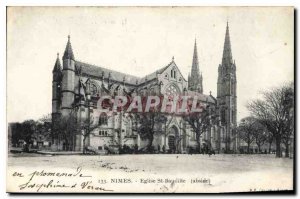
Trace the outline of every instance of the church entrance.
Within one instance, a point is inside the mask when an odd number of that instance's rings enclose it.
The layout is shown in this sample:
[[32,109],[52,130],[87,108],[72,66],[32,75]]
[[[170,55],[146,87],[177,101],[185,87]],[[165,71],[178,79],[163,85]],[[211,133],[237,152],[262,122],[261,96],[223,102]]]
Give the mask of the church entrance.
[[169,129],[168,134],[168,141],[169,153],[176,153],[180,151],[180,147],[179,144],[180,146],[179,132],[177,127],[175,126],[173,126]]
[[175,136],[171,135],[169,136],[168,137],[168,145],[171,152],[172,153],[174,153],[176,150],[175,140]]

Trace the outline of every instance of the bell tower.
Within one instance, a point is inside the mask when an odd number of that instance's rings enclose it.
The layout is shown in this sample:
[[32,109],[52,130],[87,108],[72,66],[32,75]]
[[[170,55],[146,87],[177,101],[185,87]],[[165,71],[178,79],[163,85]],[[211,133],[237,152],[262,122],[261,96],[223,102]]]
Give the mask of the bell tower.
[[218,104],[220,112],[221,125],[225,127],[225,139],[224,137],[225,143],[225,152],[233,151],[237,151],[239,146],[238,139],[234,129],[236,128],[237,122],[237,95],[236,91],[237,87],[236,88],[237,83],[236,74],[236,66],[235,62],[232,57],[231,45],[229,31],[229,26],[227,21],[225,37],[223,52],[222,61],[218,68],[217,96]]
[[[61,86],[62,76],[61,65],[59,57],[59,55],[57,52],[57,58],[52,72],[53,76],[52,83],[52,129],[53,135],[56,135],[57,129],[57,125],[60,119],[61,115]],[[51,141],[54,141],[54,137],[52,137],[53,140]]]
[[62,116],[67,116],[71,111],[72,110],[75,96],[75,60],[70,40],[70,36],[68,36],[68,41],[64,52],[63,59],[63,63],[62,76],[63,74],[62,81],[62,88],[61,92],[62,96],[62,103],[61,108],[62,112]]

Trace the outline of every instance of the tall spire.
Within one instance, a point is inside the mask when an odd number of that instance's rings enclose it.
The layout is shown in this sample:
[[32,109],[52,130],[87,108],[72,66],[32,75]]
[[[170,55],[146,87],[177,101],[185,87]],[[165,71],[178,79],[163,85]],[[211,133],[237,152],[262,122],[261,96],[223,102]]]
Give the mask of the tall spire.
[[189,90],[194,91],[201,93],[203,92],[202,79],[202,77],[200,75],[199,65],[197,49],[197,44],[196,39],[195,37],[194,50],[193,59],[192,63],[192,67],[191,72],[188,79],[188,84]]
[[196,39],[195,37],[194,50],[192,65],[192,73],[199,73],[199,64],[198,59],[197,46]]
[[57,53],[57,58],[53,69],[53,73],[55,71],[61,71],[61,65],[59,57],[59,53]]
[[228,19],[227,22],[225,38],[223,51],[222,64],[223,65],[228,65],[232,64],[232,56],[231,47],[229,31]]
[[74,55],[73,53],[71,44],[70,39],[70,35],[68,35],[68,40],[65,50],[63,57],[63,61],[64,59],[68,59],[75,60]]

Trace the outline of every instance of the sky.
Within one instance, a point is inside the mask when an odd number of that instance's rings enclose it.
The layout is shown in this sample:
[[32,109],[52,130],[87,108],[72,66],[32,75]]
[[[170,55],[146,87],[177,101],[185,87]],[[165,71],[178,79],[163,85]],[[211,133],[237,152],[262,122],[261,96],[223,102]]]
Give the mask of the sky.
[[137,76],[144,76],[167,65],[171,61],[173,56],[177,65],[186,79],[191,69],[195,37],[197,40],[198,54],[200,69],[204,78],[203,83],[204,93],[216,96],[218,66],[221,62],[227,19],[229,24],[232,52],[237,68],[237,90],[238,120],[248,115],[246,104],[251,100],[260,97],[259,92],[294,80],[294,12],[292,7],[9,7],[7,11],[7,122],[23,121],[27,119],[37,119],[51,113],[52,100],[52,71],[58,52],[62,58],[67,40],[67,36],[70,35],[75,59],[81,61]]

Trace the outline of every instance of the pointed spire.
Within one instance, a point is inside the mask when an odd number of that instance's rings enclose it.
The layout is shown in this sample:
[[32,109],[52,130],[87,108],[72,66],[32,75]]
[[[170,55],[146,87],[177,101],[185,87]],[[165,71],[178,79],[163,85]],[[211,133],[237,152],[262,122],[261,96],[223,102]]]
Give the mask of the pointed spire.
[[222,65],[228,65],[232,64],[232,59],[231,44],[230,39],[229,28],[228,19],[227,22],[225,37],[224,46],[223,50]]
[[194,72],[198,73],[199,71],[199,64],[198,60],[197,45],[196,39],[195,37],[194,50],[192,65],[192,73],[196,73]]
[[194,50],[192,65],[191,72],[189,74],[188,78],[188,82],[189,90],[194,91],[201,93],[202,93],[203,89],[202,82],[202,76],[200,74],[199,65],[197,49],[197,44],[196,39],[195,37]]
[[65,50],[63,57],[63,60],[68,59],[75,60],[71,44],[70,39],[70,35],[68,35],[68,40]]
[[55,71],[61,71],[61,65],[59,57],[59,53],[57,53],[57,58],[53,69],[53,73]]

